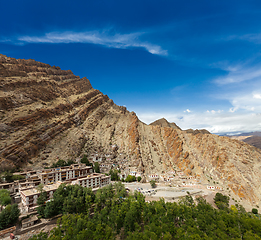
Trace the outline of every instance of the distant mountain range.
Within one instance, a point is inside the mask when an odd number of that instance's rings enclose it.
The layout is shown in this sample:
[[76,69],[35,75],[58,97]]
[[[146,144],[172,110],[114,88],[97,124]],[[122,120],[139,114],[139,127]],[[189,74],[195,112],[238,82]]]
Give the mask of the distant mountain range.
[[243,133],[236,136],[257,136],[261,137],[261,131],[254,131],[256,132]]
[[231,138],[243,141],[247,143],[260,149],[261,149],[261,133],[260,131],[256,131],[256,132],[243,133],[235,135],[225,135],[223,136],[227,136]]

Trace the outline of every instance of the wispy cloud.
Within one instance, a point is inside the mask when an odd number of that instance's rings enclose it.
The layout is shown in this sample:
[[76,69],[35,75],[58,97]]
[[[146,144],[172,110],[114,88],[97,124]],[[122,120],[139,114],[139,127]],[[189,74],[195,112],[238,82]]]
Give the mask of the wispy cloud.
[[208,110],[205,112],[214,114],[223,112],[223,110]]
[[261,33],[257,33],[255,34],[248,34],[241,36],[238,37],[239,39],[249,41],[249,42],[253,42],[257,44],[261,44]]
[[88,31],[86,32],[53,32],[47,33],[42,36],[20,36],[14,41],[18,44],[35,43],[48,43],[52,44],[67,43],[67,44],[72,43],[87,43],[100,45],[111,48],[118,48],[122,49],[131,48],[143,48],[152,54],[163,55],[168,55],[167,50],[163,50],[161,46],[145,41],[143,41],[139,38],[146,33],[140,32],[125,34],[121,34],[119,33],[113,34],[109,31]]
[[238,83],[246,81],[256,80],[260,79],[261,81],[261,66],[250,67],[238,66],[227,66],[227,67],[222,70],[224,70],[228,72],[226,76],[219,77],[214,80],[214,82],[220,85],[230,84],[234,83]]
[[261,65],[249,66],[252,62],[246,62],[234,66],[226,63],[221,63],[216,65],[216,67],[219,65],[221,69],[226,70],[228,75],[216,78],[213,82],[219,86],[220,93],[215,96],[219,99],[225,100],[229,101],[232,106],[229,110],[230,113],[233,113],[239,110],[245,110],[248,112],[253,112],[257,113],[261,111]]
[[249,93],[247,93],[243,94],[243,93],[233,96],[231,100],[231,104],[233,105],[233,108],[230,109],[230,112],[234,112],[239,109],[243,109],[248,111],[257,112],[261,112],[261,88],[258,92],[256,91]]
[[256,44],[261,44],[261,33],[254,33],[250,34],[236,35],[232,35],[221,38],[222,40],[227,41],[241,40],[244,41],[252,42]]

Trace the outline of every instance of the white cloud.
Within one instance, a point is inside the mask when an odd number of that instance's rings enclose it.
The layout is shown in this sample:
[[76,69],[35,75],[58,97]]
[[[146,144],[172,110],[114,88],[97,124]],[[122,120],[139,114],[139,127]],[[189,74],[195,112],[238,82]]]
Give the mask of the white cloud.
[[[230,112],[234,112],[241,109],[249,111],[255,111],[256,113],[261,112],[261,94],[259,94],[255,92],[251,92],[247,93],[243,92],[242,93],[232,94],[230,101],[233,106],[230,110]],[[260,90],[261,92],[261,89]]]
[[212,110],[210,111],[208,110],[205,112],[214,114],[223,112],[223,110]]
[[261,44],[261,33],[255,33],[253,34],[237,35],[232,35],[225,38],[223,40],[227,41],[240,40],[252,42],[256,44]]
[[261,79],[261,66],[257,66],[248,68],[247,67],[239,66],[232,67],[227,66],[224,70],[228,71],[228,74],[225,76],[220,77],[214,80],[214,82],[220,85],[230,84],[234,83],[238,83],[246,81],[257,80]]
[[234,66],[230,66],[229,64],[223,64],[223,70],[228,71],[227,76],[218,78],[214,82],[217,86],[214,91],[208,95],[221,101],[222,105],[226,100],[227,104],[221,109],[214,109],[213,108],[207,110],[193,111],[188,110],[177,112],[170,111],[160,112],[149,112],[149,110],[137,111],[136,112],[139,118],[144,122],[148,124],[156,120],[164,117],[170,122],[174,122],[183,129],[206,129],[212,133],[243,132],[260,131],[261,129],[261,66],[254,66],[248,67],[250,61],[242,64]]
[[255,65],[248,68],[249,62],[244,63],[246,64],[241,64],[233,67],[228,65],[227,63],[218,65],[228,72],[227,76],[217,78],[214,82],[219,86],[219,93],[216,94],[216,98],[229,101],[232,106],[229,110],[230,113],[234,113],[240,110],[245,110],[246,114],[250,112],[254,112],[256,113],[261,112],[261,66]]
[[241,36],[238,37],[239,39],[244,40],[251,42],[253,42],[257,44],[261,44],[261,33],[257,34],[248,34]]
[[86,32],[53,32],[47,33],[43,36],[21,36],[17,38],[18,43],[50,43],[54,44],[61,43],[87,43],[96,44],[104,46],[111,48],[119,48],[124,49],[134,47],[141,48],[145,49],[152,54],[163,55],[168,55],[167,50],[162,49],[161,46],[144,41],[143,41],[138,38],[146,33],[139,32],[126,34],[121,34],[117,33],[112,35],[109,31],[88,31]]
[[234,112],[238,110],[238,108],[237,107],[233,107],[229,109],[229,112],[233,113]]
[[261,99],[261,94],[253,94],[253,98],[256,99]]
[[137,115],[140,120],[148,124],[156,120],[164,117],[170,122],[174,122],[184,130],[189,128],[196,129],[206,129],[212,133],[240,132],[260,131],[261,114],[240,112],[241,113],[233,113],[221,111],[221,112],[216,111],[216,114],[210,114],[210,112],[194,112],[190,114],[179,113],[161,112],[151,112],[137,111]]

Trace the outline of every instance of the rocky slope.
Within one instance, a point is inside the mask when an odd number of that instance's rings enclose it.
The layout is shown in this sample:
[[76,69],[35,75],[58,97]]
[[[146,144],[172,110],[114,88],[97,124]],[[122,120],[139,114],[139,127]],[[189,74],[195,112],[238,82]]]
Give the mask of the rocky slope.
[[128,112],[125,107],[116,106],[108,97],[97,90],[93,89],[88,79],[75,76],[71,71],[65,71],[57,67],[30,60],[15,59],[0,55],[0,170],[17,167],[41,168],[60,158],[65,160],[75,158],[84,153],[90,154],[102,151],[110,151],[112,145],[116,144],[118,148],[114,156],[115,160],[128,159],[129,166],[135,166],[146,174],[155,173],[159,174],[173,170],[180,169],[188,175],[197,176],[202,183],[217,184],[223,187],[227,193],[244,203],[252,205],[259,205],[261,198],[260,178],[261,174],[261,150],[240,141],[211,134],[205,130],[191,130],[182,131],[175,123],[168,123],[164,118],[149,125],[142,123],[133,112]]

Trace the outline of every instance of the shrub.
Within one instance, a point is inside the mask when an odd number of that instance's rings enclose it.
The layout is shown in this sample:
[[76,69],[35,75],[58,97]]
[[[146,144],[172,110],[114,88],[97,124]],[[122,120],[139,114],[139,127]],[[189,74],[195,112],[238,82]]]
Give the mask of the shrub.
[[0,205],[4,205],[5,206],[9,204],[11,204],[11,199],[9,191],[4,189],[1,189],[0,192]]
[[0,230],[4,229],[15,224],[17,221],[19,217],[20,213],[20,211],[17,204],[13,204],[15,205],[7,205],[7,206],[0,214]]
[[86,166],[93,166],[93,164],[88,161],[90,160],[88,160],[86,155],[84,155],[80,162],[84,164],[86,164]]
[[228,208],[229,204],[229,199],[231,199],[227,196],[220,193],[216,193],[214,200],[214,201],[216,205],[219,209],[223,209]]
[[119,181],[120,179],[118,173],[119,172],[115,169],[111,169],[109,172],[109,173],[111,176],[111,180],[114,181]]
[[63,160],[59,159],[57,162],[52,164],[51,168],[62,167],[66,166],[70,166],[71,165],[76,163],[72,160],[68,160],[67,162]]
[[156,188],[156,181],[155,180],[151,180],[150,183],[152,188]]
[[132,182],[136,181],[136,177],[134,176],[128,175],[126,179],[125,178],[125,182]]
[[98,162],[95,162],[94,165],[94,169],[96,173],[100,173],[100,168]]

